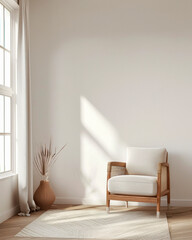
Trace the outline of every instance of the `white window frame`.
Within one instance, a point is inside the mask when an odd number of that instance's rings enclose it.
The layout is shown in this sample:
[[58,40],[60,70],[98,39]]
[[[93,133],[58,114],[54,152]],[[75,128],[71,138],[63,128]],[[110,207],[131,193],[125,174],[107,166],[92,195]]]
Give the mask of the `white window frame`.
[[[11,85],[10,88],[2,85],[0,85],[0,94],[11,98],[11,150],[10,154],[11,158],[11,170],[0,173],[0,179],[3,178],[16,174],[16,97],[17,75],[17,39],[18,19],[18,15],[19,5],[13,0],[0,0],[0,2],[10,13],[10,33],[11,31],[10,40],[10,81]],[[4,135],[6,134],[1,134]]]

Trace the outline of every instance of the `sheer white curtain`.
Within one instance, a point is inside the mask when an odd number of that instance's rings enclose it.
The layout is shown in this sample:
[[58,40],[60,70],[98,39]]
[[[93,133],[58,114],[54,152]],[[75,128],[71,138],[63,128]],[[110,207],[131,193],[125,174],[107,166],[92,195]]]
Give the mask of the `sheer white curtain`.
[[19,14],[19,21],[18,44],[18,73],[17,96],[17,151],[17,161],[18,183],[19,193],[20,215],[29,215],[30,210],[35,210],[36,207],[33,198],[33,170],[32,147],[32,134],[31,127],[32,129],[31,114],[31,94],[30,73],[30,69],[29,28],[29,0],[19,0],[20,7]]

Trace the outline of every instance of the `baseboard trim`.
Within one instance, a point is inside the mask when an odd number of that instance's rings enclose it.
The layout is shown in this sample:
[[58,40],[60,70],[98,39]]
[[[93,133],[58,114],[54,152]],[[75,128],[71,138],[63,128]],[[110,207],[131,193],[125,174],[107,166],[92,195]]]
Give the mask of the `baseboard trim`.
[[[105,201],[101,200],[86,198],[78,198],[80,197],[75,198],[61,197],[56,197],[55,204],[79,204],[96,205],[104,205],[106,204]],[[192,199],[171,199],[171,206],[177,206],[188,207],[192,207]],[[141,203],[133,202],[129,202],[129,205],[132,206],[155,206],[155,204]],[[124,205],[124,202],[120,201],[111,201],[111,205]],[[163,198],[161,201],[161,205],[163,206],[167,206],[167,202],[166,198]]]
[[169,205],[174,206],[189,207],[192,207],[192,199],[173,199],[172,201],[171,199],[171,204]]
[[16,206],[8,210],[4,211],[0,214],[0,223],[4,222],[5,221],[11,217],[17,214],[19,210],[19,206]]

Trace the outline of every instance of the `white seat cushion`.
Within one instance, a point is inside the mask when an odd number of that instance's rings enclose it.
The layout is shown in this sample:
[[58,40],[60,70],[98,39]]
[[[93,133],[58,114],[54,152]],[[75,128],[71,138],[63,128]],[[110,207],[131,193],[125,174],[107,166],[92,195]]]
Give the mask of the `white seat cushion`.
[[166,162],[166,160],[167,152],[165,148],[140,148],[128,147],[127,150],[127,158],[126,167],[129,175],[140,175],[157,176],[158,163]]
[[131,175],[122,175],[118,176],[115,176],[109,179],[108,182],[108,190],[110,193],[117,194],[133,195],[152,196],[156,196],[157,194],[157,177],[151,176]]

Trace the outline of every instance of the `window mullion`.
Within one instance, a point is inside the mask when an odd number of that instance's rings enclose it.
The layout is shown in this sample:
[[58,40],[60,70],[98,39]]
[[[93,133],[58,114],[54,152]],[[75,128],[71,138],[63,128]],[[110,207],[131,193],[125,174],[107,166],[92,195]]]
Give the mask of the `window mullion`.
[[[4,102],[3,100],[4,104],[4,130],[3,128],[5,134],[5,96],[4,97]],[[4,136],[4,173],[5,171],[5,135]]]
[[5,45],[5,8],[3,5],[3,83],[5,86],[5,49],[4,51]]
[[11,97],[13,96],[13,92],[12,88],[10,88],[0,85],[0,95],[3,95]]
[[0,48],[10,53],[11,51],[10,50],[5,48],[5,47],[0,45]]

